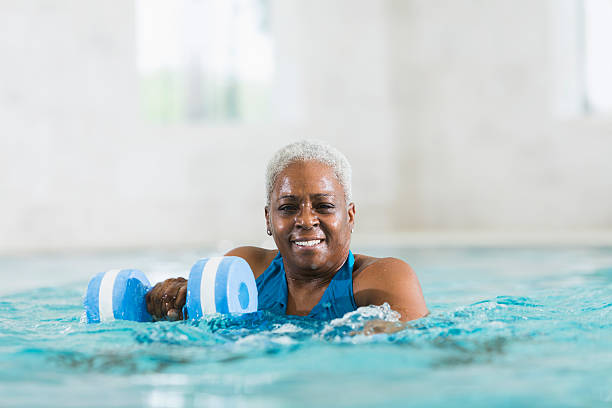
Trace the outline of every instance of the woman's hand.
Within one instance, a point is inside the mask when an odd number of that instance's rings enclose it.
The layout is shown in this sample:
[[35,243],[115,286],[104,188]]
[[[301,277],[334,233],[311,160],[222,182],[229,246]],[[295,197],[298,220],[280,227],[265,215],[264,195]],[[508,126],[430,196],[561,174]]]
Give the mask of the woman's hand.
[[188,317],[183,315],[183,308],[186,302],[187,286],[187,280],[183,278],[171,278],[157,284],[147,293],[146,298],[147,310],[153,316],[154,320],[163,320],[165,319],[173,321],[187,319]]
[[409,326],[402,322],[393,322],[381,320],[371,320],[366,322],[362,330],[357,331],[353,331],[349,333],[351,336],[358,335],[364,335],[369,336],[371,335],[384,333],[385,334],[392,334],[402,330]]

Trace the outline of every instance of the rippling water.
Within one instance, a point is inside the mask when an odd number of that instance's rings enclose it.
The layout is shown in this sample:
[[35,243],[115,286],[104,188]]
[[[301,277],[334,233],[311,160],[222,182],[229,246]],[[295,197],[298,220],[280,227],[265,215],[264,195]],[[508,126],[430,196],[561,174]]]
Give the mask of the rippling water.
[[[431,313],[398,333],[366,335],[360,333],[370,320],[397,321],[397,314],[385,306],[364,308],[329,323],[263,313],[240,316],[211,316],[196,322],[184,322],[84,324],[81,302],[88,278],[100,270],[92,270],[56,286],[20,290],[0,297],[0,406],[147,406],[151,407],[232,406],[266,407],[361,406],[465,406],[612,407],[612,249],[504,250],[414,250],[390,249],[379,252],[407,259],[418,272]],[[0,259],[4,284],[21,275],[48,273],[69,264],[74,270],[111,263],[105,256],[90,258]],[[169,255],[162,263],[152,255],[132,254],[132,259],[150,259],[150,269],[187,256]]]

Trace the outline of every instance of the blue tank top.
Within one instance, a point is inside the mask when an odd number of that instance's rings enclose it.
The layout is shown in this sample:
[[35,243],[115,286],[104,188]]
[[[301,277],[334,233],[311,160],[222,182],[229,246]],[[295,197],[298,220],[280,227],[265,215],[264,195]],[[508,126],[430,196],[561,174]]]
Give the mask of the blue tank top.
[[[354,299],[352,274],[354,263],[354,256],[350,250],[349,255],[343,266],[335,274],[317,305],[316,304],[307,316],[315,319],[326,320],[342,317],[345,313],[356,310],[357,306]],[[258,310],[266,310],[281,314],[286,314],[288,290],[282,257],[280,251],[264,272],[256,280],[258,292]]]

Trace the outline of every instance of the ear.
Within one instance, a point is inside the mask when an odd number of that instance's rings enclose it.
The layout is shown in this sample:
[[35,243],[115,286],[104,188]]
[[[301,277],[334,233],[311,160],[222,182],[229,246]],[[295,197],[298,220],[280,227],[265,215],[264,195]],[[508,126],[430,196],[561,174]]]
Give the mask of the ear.
[[271,231],[271,225],[269,217],[270,215],[269,207],[266,205],[264,208],[265,217],[266,221],[266,228]]
[[355,215],[356,211],[354,203],[352,203],[352,202],[348,204],[348,210],[347,208],[348,216],[348,222],[351,229],[353,229],[355,219]]

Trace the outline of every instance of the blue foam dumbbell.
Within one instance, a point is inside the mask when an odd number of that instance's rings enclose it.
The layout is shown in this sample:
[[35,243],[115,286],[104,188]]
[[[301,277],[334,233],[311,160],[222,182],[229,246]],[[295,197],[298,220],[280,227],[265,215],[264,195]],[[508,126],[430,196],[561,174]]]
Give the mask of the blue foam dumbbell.
[[[188,282],[186,307],[189,318],[196,319],[211,313],[249,313],[257,310],[257,289],[253,274],[247,262],[238,257],[215,257],[201,259],[195,263],[191,270]],[[126,320],[148,322],[153,320],[146,307],[146,294],[151,288],[150,282],[141,271],[132,269],[113,270],[97,274],[89,282],[84,302],[88,324],[116,320]]]
[[90,280],[84,300],[84,304],[88,323],[96,323],[110,321],[117,319],[145,322],[152,321],[152,317],[147,311],[145,297],[151,286],[146,276],[141,271],[134,269],[117,270],[99,273]]
[[231,313],[249,313],[257,311],[258,303],[258,292],[252,270],[246,261],[240,257],[229,256],[206,258],[197,261],[191,269],[188,281],[186,307],[189,318],[197,319],[207,314],[216,313],[226,314]]

